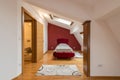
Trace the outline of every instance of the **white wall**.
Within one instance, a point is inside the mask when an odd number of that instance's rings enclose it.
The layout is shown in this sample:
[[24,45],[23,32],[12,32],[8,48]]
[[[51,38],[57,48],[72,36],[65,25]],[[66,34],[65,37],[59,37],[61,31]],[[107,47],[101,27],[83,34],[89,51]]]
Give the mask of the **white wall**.
[[48,32],[47,34],[48,30],[47,32],[48,28],[47,30],[48,26],[48,24],[46,20],[45,21],[44,17],[39,14],[39,11],[38,11],[31,5],[25,2],[23,2],[22,5],[32,16],[33,17],[39,22],[43,24],[44,30],[44,41],[43,39],[44,43],[43,42],[44,45],[43,50],[44,54],[48,49]]
[[90,60],[91,66],[91,76],[120,76],[120,62],[119,64],[120,57],[120,53],[119,55],[120,50],[120,46],[117,41],[115,37],[109,27],[110,26],[108,26],[103,23],[99,23],[93,20],[92,19],[91,32],[91,54],[90,58],[91,56],[91,62]]
[[80,34],[80,32],[83,32],[83,27],[81,23],[75,22],[77,23],[75,23],[71,26],[70,27],[70,34],[74,34],[75,37],[78,42],[81,46],[81,50],[83,50],[83,39]]
[[120,7],[118,11],[117,9],[118,12],[105,20],[107,24],[111,29],[111,30],[115,36],[116,38],[119,42],[120,45]]
[[48,50],[48,24],[45,20],[44,25],[44,48],[43,53],[45,54]]
[[22,0],[18,0],[17,5],[17,26],[18,24],[17,31],[17,54],[18,52],[17,57],[17,75],[15,77],[19,75],[20,73],[21,75],[22,69],[22,38],[21,31],[22,33],[21,28],[22,30],[21,25],[21,8]]
[[18,54],[17,47],[17,0],[0,0],[0,12],[1,10],[0,15],[0,64],[1,62],[0,67],[0,80],[11,80],[11,78],[15,77],[17,72],[17,52]]
[[98,19],[109,13],[113,10],[117,8],[118,7],[120,7],[120,0],[96,0],[96,2],[94,6],[94,8],[93,15],[94,19]]
[[83,40],[80,34],[81,33],[73,33],[78,42],[81,46],[81,51],[83,51]]
[[[120,59],[120,53],[119,55],[120,49],[120,35],[119,37],[120,29],[119,27],[120,23],[119,24],[120,16],[119,14],[120,10],[120,0],[99,0],[101,1],[96,0],[97,2],[95,6],[94,7],[93,18],[100,21],[96,21],[92,20],[91,37],[91,75],[94,76],[120,76],[120,69],[119,71],[120,65],[119,61]],[[100,4],[97,4],[98,3]],[[100,22],[101,21],[103,22]]]

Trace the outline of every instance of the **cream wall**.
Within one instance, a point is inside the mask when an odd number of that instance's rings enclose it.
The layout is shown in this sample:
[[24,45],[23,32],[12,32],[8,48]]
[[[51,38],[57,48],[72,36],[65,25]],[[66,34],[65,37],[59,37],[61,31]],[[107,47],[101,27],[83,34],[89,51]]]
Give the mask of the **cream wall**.
[[81,33],[73,33],[77,40],[81,46],[81,51],[83,51],[83,40],[80,34]]
[[120,45],[120,6],[117,10],[117,13],[114,14],[110,17],[109,17],[105,20],[107,25],[111,28],[111,30],[115,36],[115,37],[119,43]]
[[115,9],[119,7],[120,7],[120,0],[96,0],[96,2],[94,6],[93,13],[91,14],[94,19],[98,19],[109,13]]
[[18,51],[17,46],[17,26],[18,28],[17,19],[17,0],[0,0],[0,64],[1,62],[0,67],[0,80],[11,80],[11,78],[15,77],[17,73],[17,65],[18,67],[17,60],[17,55]]
[[22,40],[21,42],[22,38],[22,37],[21,33],[22,35],[21,30],[21,10],[22,0],[17,0],[17,31],[16,29],[17,33],[17,61],[16,59],[17,63],[17,71],[15,76],[13,77],[15,77],[21,74],[22,70]]
[[75,25],[75,23],[71,26],[70,31],[71,34],[74,34],[75,37],[81,46],[81,51],[83,51],[83,39],[80,33],[81,32],[83,32],[83,25],[80,23],[76,23]]
[[44,28],[43,26],[44,33],[43,31],[44,37],[43,43],[44,41],[43,46],[44,44],[43,49],[43,53],[45,54],[48,50],[48,22],[45,20],[43,24]]
[[91,66],[91,76],[120,76],[120,65],[119,61],[120,59],[120,53],[119,55],[120,50],[120,46],[117,41],[110,28],[108,27],[110,26],[105,25],[104,22],[100,22],[92,20],[91,29],[91,57],[90,55],[91,61],[90,60]]

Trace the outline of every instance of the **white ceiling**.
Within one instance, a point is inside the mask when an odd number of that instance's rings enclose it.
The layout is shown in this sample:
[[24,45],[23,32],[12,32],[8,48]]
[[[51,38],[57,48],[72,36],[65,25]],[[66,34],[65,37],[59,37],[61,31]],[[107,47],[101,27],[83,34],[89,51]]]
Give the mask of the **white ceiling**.
[[[81,1],[77,0],[70,0],[72,1],[66,0],[24,0],[27,2],[39,7],[47,10],[54,13],[59,14],[63,16],[65,16],[72,19],[79,21],[81,21],[81,22],[87,19],[88,19],[87,14],[83,11],[87,10],[86,11],[88,10],[89,11],[92,5],[91,3],[88,3],[91,1],[88,0],[89,2],[86,3],[85,4],[84,0],[79,0]],[[85,5],[90,4],[87,6]],[[82,4],[79,4],[80,3]]]
[[120,0],[23,0],[25,1],[39,7],[47,10],[51,12],[59,14],[63,16],[65,16],[78,21],[82,21],[81,22],[87,19],[91,19],[91,17],[95,19],[98,19],[107,14],[113,10],[118,7],[120,7]]
[[119,37],[120,29],[120,0],[23,0],[35,6],[39,7],[48,11],[48,12],[52,12],[53,14],[57,14],[63,17],[65,17],[69,19],[77,21],[82,23],[83,22],[86,20],[93,20],[91,19],[97,20],[101,20],[107,24],[113,33],[119,41],[120,43],[120,35]]

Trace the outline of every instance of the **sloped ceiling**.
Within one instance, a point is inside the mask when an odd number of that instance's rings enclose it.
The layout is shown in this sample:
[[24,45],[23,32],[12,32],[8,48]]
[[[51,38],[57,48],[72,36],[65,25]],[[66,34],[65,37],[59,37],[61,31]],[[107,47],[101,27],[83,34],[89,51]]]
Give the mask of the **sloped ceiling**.
[[95,3],[94,8],[94,12],[92,13],[93,15],[91,16],[95,19],[97,19],[104,18],[106,16],[107,16],[111,13],[113,13],[116,8],[120,7],[120,0],[96,0]]
[[55,13],[59,14],[63,16],[65,16],[78,21],[82,22],[89,19],[94,18],[94,19],[98,19],[111,12],[115,9],[120,6],[120,0],[23,0],[29,3],[39,7]]
[[[93,4],[88,3],[91,2],[89,0],[70,0],[72,1],[66,0],[25,0],[25,1],[41,8],[45,9],[49,11],[51,11],[55,13],[59,14],[63,16],[65,16],[78,21],[82,22],[88,19],[90,19],[88,15],[84,12],[87,8],[88,11],[90,7],[91,10],[91,5]],[[84,6],[88,4],[90,4],[90,5],[86,6]],[[88,1],[89,1],[90,2],[86,2]],[[80,3],[82,4],[79,4]]]
[[101,0],[101,2],[99,2],[99,4],[97,6],[94,14],[97,14],[93,17],[97,20],[103,21],[108,27],[109,25],[110,30],[111,28],[111,34],[112,32],[115,37],[117,42],[118,41],[120,44],[120,34],[119,36],[120,30],[120,0],[108,0],[110,1],[106,0]]
[[[86,20],[93,20],[91,19],[97,20],[101,20],[107,24],[111,30],[114,35],[115,35],[117,40],[120,42],[120,35],[119,37],[120,30],[119,25],[120,27],[120,11],[119,13],[120,7],[119,9],[120,5],[120,0],[24,0],[24,1],[41,8],[45,9],[54,13],[59,14],[61,15],[77,21],[81,22],[81,23],[85,21]],[[116,12],[114,11],[117,10]]]
[[108,25],[111,29],[111,30],[119,42],[120,44],[120,7],[118,8],[115,10],[114,9],[114,13],[109,15],[112,15],[110,16],[105,19],[106,23],[107,25],[108,23]]

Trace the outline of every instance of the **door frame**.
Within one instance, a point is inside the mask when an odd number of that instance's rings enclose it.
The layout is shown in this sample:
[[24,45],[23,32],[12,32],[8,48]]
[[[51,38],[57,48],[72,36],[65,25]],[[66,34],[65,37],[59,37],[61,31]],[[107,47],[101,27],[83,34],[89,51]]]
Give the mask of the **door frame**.
[[37,45],[36,47],[37,43],[36,39],[37,41],[36,37],[37,25],[37,21],[33,18],[29,12],[22,7],[21,10],[22,10],[21,13],[21,25],[22,23],[21,27],[21,31],[22,35],[21,33],[22,37],[22,74],[24,70],[24,25],[25,19],[24,18],[24,14],[26,14],[32,18],[32,21],[31,19],[32,23],[32,63],[36,63],[37,61],[37,49],[36,51],[37,47],[36,49]]
[[[91,29],[90,25],[91,21],[89,20],[88,20],[84,22],[83,25],[83,38],[84,36],[83,41],[83,68],[84,74],[88,77],[90,77],[90,29]],[[85,39],[86,39],[86,40],[85,41]]]
[[[37,21],[33,18],[29,12],[22,7],[22,11],[21,15],[22,13],[21,18],[22,22],[21,20],[22,24],[21,22],[22,26],[22,74],[24,70],[23,67],[24,69],[24,53],[23,55],[24,51],[23,47],[24,43],[23,44],[24,36],[24,31],[23,33],[24,29],[24,13],[26,13],[30,16],[31,16],[33,23],[34,28],[33,26],[32,29],[32,49],[33,47],[32,51],[34,54],[33,60],[34,59],[32,62],[36,63],[37,61],[37,49],[36,51],[37,47],[36,49],[37,45],[36,47],[37,43],[37,37],[36,36],[37,32],[36,34],[37,30]],[[85,75],[88,77],[90,77],[90,22],[92,21],[88,20],[84,22],[83,25],[83,36],[85,31],[86,32],[86,30],[84,28],[86,25],[87,27],[86,26],[87,30],[87,34],[89,34],[85,37],[88,37],[87,45],[88,43],[87,50],[87,55],[84,55],[85,53],[84,49],[85,45],[83,44],[83,62],[84,64],[86,60],[87,61],[87,65],[85,65],[87,66],[83,65],[84,68],[86,67],[87,71],[85,71],[85,69],[84,70]],[[84,58],[85,56],[86,58],[87,59]]]

